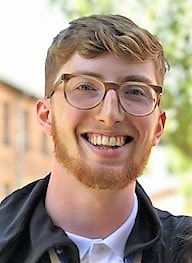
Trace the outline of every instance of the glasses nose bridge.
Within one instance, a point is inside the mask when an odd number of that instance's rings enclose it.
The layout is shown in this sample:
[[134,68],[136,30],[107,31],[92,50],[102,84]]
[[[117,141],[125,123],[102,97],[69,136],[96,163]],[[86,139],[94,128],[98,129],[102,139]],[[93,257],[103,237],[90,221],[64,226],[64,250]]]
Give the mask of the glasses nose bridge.
[[119,89],[121,85],[117,83],[113,82],[103,82],[103,87],[104,85],[105,90],[102,100],[104,100],[109,90],[114,90],[116,93],[118,101],[119,104],[120,102],[118,91],[118,89]]
[[[119,85],[116,83],[107,82],[103,83],[105,87],[105,92],[103,95],[102,99],[101,99],[99,104],[100,106],[99,110],[95,118],[105,123],[110,126],[113,125],[113,124],[124,120],[125,115],[124,114],[124,109],[123,109],[119,99],[118,90]],[[108,93],[111,89],[111,93],[109,95]]]
[[122,85],[122,84],[117,83],[113,82],[109,82],[105,81],[107,82],[102,82],[103,86],[105,90],[105,93],[104,91],[103,96],[100,101],[99,104],[102,102],[104,102],[105,99],[108,92],[108,91],[113,90],[115,91],[117,98],[117,105],[119,109],[120,111],[120,109],[126,112],[127,112],[122,105],[119,95],[119,92],[118,92]]
[[[120,84],[113,82],[103,82],[103,85],[105,89],[105,91],[102,98],[101,97],[100,104],[101,102],[105,104],[105,100],[109,91],[111,90],[115,90],[114,91],[116,95],[116,101],[118,109],[120,112],[121,110],[125,111],[123,107],[122,106],[118,91],[121,86]],[[112,96],[113,98],[113,95]]]

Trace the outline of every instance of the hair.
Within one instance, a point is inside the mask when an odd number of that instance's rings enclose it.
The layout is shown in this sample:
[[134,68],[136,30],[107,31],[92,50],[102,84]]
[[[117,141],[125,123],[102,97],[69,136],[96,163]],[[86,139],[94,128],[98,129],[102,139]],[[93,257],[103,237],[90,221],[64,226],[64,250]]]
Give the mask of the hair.
[[158,39],[146,30],[140,27],[126,17],[118,15],[90,15],[92,16],[82,17],[74,20],[69,23],[69,27],[60,32],[54,39],[48,51],[45,66],[45,94],[46,96],[50,94],[54,88],[55,76],[61,65],[65,64],[70,58],[76,52],[83,57],[88,58],[93,58],[108,53],[112,53],[119,57],[126,57],[137,62],[142,62],[147,59],[151,59],[154,61],[156,78],[159,85],[162,85],[164,80],[164,76],[169,65],[164,55],[163,49]]

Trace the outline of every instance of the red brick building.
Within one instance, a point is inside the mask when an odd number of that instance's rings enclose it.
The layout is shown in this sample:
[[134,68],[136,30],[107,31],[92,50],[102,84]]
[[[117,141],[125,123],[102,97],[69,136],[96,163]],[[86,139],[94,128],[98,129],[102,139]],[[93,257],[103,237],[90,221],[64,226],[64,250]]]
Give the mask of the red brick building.
[[38,98],[34,97],[3,81],[0,81],[0,199],[1,199],[13,190],[38,178],[45,176],[50,171],[51,163],[51,158],[53,150],[53,147],[51,139],[43,134],[36,118],[36,102]]

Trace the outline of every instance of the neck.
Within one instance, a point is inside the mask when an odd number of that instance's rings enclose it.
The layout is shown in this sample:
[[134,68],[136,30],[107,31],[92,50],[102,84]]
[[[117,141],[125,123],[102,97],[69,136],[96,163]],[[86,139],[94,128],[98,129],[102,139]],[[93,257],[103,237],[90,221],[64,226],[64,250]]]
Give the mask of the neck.
[[135,186],[135,181],[122,190],[101,190],[88,188],[81,184],[77,179],[62,168],[57,165],[55,165],[52,171],[47,191],[45,203],[47,211],[54,223],[65,231],[90,238],[104,238],[112,233],[126,221],[130,214],[133,206]]

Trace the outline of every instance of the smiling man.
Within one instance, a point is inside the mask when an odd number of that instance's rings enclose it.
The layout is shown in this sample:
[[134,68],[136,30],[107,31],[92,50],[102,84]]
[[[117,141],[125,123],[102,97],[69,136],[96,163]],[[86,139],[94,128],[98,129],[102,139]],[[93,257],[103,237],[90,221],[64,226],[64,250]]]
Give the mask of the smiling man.
[[68,28],[62,31],[54,40],[48,51],[46,62],[46,74],[45,97],[37,102],[37,116],[44,133],[53,138],[55,148],[52,171],[47,177],[29,185],[9,196],[2,204],[0,210],[1,215],[0,224],[1,231],[0,244],[0,262],[5,263],[15,262],[38,263],[52,262],[73,263],[77,262],[112,263],[121,262],[134,263],[145,262],[150,263],[171,262],[175,243],[180,233],[189,223],[192,219],[182,216],[175,217],[169,213],[155,209],[143,189],[137,182],[137,178],[141,175],[148,161],[152,147],[157,145],[163,133],[166,118],[165,113],[160,106],[163,82],[167,64],[162,47],[156,38],[147,31],[139,27],[130,20],[124,17],[116,15],[95,15],[77,19],[71,22]]

